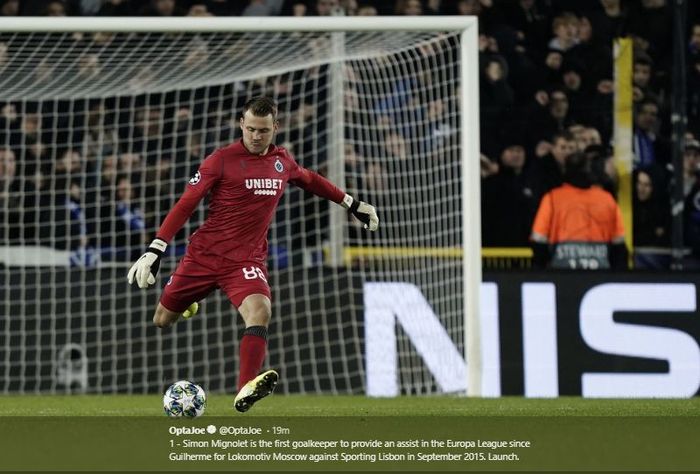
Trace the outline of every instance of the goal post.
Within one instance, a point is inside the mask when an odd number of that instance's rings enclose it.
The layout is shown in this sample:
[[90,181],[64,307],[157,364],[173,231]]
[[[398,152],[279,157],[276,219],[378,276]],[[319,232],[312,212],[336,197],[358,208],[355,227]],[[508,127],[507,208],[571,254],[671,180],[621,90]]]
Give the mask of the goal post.
[[[155,290],[143,291],[125,287],[125,272],[134,255],[138,255],[206,153],[237,138],[236,113],[247,98],[268,93],[280,103],[280,144],[288,146],[302,165],[326,174],[343,188],[377,205],[381,221],[377,235],[365,234],[339,209],[291,189],[283,198],[271,228],[269,265],[274,302],[269,364],[282,370],[284,392],[365,393],[367,358],[362,282],[400,282],[416,285],[466,363],[468,377],[461,385],[471,397],[482,395],[479,299],[481,278],[479,146],[478,34],[476,17],[429,17],[95,18],[0,18],[0,154],[16,159],[16,175],[8,179],[0,210],[5,233],[2,268],[4,321],[0,330],[3,392],[61,392],[75,386],[87,392],[150,392],[180,378],[194,378],[213,391],[230,390],[237,366],[237,330],[226,300],[219,296],[208,299],[200,317],[162,333],[148,326],[158,293],[181,256],[187,235],[201,223],[206,209],[202,204],[171,247]],[[445,391],[409,326],[395,323],[395,347],[384,348],[398,364],[399,393],[433,393]],[[379,258],[343,257],[366,247]]]

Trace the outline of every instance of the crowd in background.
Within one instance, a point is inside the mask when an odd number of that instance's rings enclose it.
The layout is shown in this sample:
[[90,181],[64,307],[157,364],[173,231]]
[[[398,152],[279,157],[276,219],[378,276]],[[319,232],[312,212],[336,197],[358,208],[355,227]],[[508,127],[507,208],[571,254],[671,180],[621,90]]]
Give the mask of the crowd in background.
[[[479,17],[479,43],[483,246],[528,246],[532,223],[541,196],[561,183],[564,158],[577,150],[588,156],[599,185],[615,196],[618,185],[611,145],[613,129],[613,38],[625,36],[633,38],[634,160],[634,246],[639,247],[666,247],[671,243],[669,199],[671,182],[670,103],[672,60],[672,12],[669,0],[306,0],[181,0],[0,0],[0,15],[204,16],[209,15],[475,15]],[[40,223],[55,222],[51,235],[62,235],[55,229],[67,221],[69,239],[58,244],[66,248],[82,248],[92,232],[116,236],[109,249],[141,248],[172,202],[166,197],[177,194],[170,187],[158,188],[158,176],[177,182],[193,171],[189,163],[197,163],[212,147],[237,136],[230,118],[214,117],[218,127],[229,131],[211,138],[191,118],[207,113],[180,108],[84,101],[76,116],[82,125],[71,128],[80,132],[70,137],[46,137],[47,130],[54,130],[43,112],[27,104],[3,103],[0,115],[0,200],[16,200],[2,209],[25,209],[22,216],[3,216],[5,223],[17,218],[24,223],[20,236],[5,228],[6,238],[28,242],[42,240]],[[688,133],[684,153],[685,243],[700,255],[700,108],[700,9],[689,1],[687,49],[688,67]],[[151,183],[143,193],[164,196],[160,209],[141,209],[133,204],[134,184]],[[305,115],[319,117],[325,113],[302,103],[294,105],[298,138],[319,132],[302,127]],[[80,182],[63,182],[82,161],[93,162],[97,154],[105,156]],[[87,189],[109,190],[90,211],[80,206],[78,196]],[[177,150],[169,159],[147,164],[149,152],[156,148]],[[374,163],[363,167],[367,184],[381,179]],[[20,168],[25,178],[22,193],[12,193],[19,185],[13,178]],[[246,94],[231,92],[228,107],[237,107]],[[405,138],[398,129],[386,148],[398,147]],[[356,165],[357,149],[347,149],[346,166]],[[98,68],[99,57],[94,57],[85,69]],[[48,154],[45,143],[63,143]],[[0,41],[0,66],[7,50]],[[89,180],[112,183],[110,187],[99,187]],[[61,200],[65,205],[48,204],[47,199]],[[68,221],[49,213],[69,215]],[[141,166],[145,171],[137,175],[132,171]],[[92,223],[99,223],[100,228],[87,229]],[[425,110],[426,118],[436,111]],[[274,87],[287,87],[278,81]],[[430,109],[443,106],[431,103]]]

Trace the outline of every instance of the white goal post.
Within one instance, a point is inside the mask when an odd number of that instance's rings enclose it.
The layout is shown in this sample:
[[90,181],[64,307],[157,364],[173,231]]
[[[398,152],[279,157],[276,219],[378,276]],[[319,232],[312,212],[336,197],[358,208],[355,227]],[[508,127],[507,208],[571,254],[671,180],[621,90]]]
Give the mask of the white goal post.
[[[428,301],[435,309],[461,292],[461,327],[468,378],[465,384],[469,396],[482,396],[480,322],[481,253],[478,30],[476,17],[428,17],[88,18],[0,18],[0,106],[4,107],[0,146],[17,153],[18,169],[42,175],[41,164],[62,162],[63,179],[44,171],[42,178],[50,183],[16,191],[17,201],[36,206],[34,214],[15,215],[12,202],[2,201],[2,223],[9,231],[0,254],[8,256],[0,275],[4,279],[3,317],[0,344],[4,392],[58,392],[71,385],[59,377],[73,366],[91,364],[83,390],[101,393],[115,391],[143,392],[152,390],[151,378],[166,386],[171,377],[195,374],[221,391],[232,383],[234,330],[219,331],[225,320],[205,317],[208,312],[225,312],[226,304],[220,300],[204,308],[203,323],[167,336],[140,327],[136,320],[120,321],[121,302],[101,303],[99,290],[123,296],[125,277],[128,259],[84,256],[86,248],[98,247],[107,232],[113,240],[121,235],[115,226],[105,231],[97,210],[90,214],[90,200],[106,195],[101,185],[111,153],[120,166],[145,166],[133,184],[155,192],[158,198],[139,197],[141,208],[157,208],[134,225],[147,234],[183,188],[177,171],[167,180],[158,178],[165,153],[190,153],[181,165],[187,173],[196,165],[195,156],[235,135],[235,122],[217,121],[215,132],[209,114],[238,106],[242,97],[273,90],[289,99],[281,109],[289,127],[299,126],[297,136],[280,129],[304,166],[322,169],[330,179],[363,195],[362,183],[381,180],[370,171],[351,169],[348,153],[362,153],[371,169],[385,169],[386,187],[376,184],[380,219],[386,233],[373,238],[355,234],[340,206],[326,208],[312,200],[300,205],[290,198],[283,202],[269,242],[277,248],[275,236],[285,243],[276,258],[289,259],[278,298],[291,300],[290,311],[319,304],[326,313],[336,312],[323,301],[324,287],[338,293],[327,300],[352,307],[358,296],[342,289],[356,275],[362,280],[412,277],[413,269],[435,264],[436,271],[416,277],[416,286],[431,285],[445,268],[446,287],[435,287]],[[289,366],[292,382],[284,391],[357,393],[357,377],[364,378],[364,368],[348,369],[348,348],[334,349],[335,344],[361,349],[363,341],[339,343],[334,338],[358,333],[357,326],[340,314],[334,323],[292,320],[293,330],[278,330],[279,351],[271,345],[271,362]],[[73,215],[80,238],[96,244],[57,245],[57,224],[44,218],[56,215],[58,198],[70,201],[74,185]],[[401,128],[397,145],[415,153],[392,164],[381,159],[391,127]],[[148,323],[156,295],[123,297]],[[37,263],[34,256],[23,265],[21,255],[46,246],[57,248],[58,254]],[[91,135],[92,112],[111,117],[113,128]],[[434,128],[427,107],[445,108],[442,128]],[[424,142],[442,140],[451,130],[459,138],[436,151]],[[86,363],[84,353],[56,362],[56,355],[67,347],[92,354]],[[342,383],[323,375],[320,365],[348,373]],[[398,186],[415,198],[403,208],[392,193]],[[304,325],[323,325],[319,337],[304,337]],[[101,151],[89,159],[84,142],[97,141]],[[89,164],[71,169],[72,152],[82,155]],[[56,270],[55,260],[63,258],[76,270]],[[177,259],[168,259],[160,276],[162,280],[173,269]],[[443,262],[444,255],[459,262],[459,275]],[[201,353],[190,348],[178,354],[178,346],[213,346]],[[307,226],[308,219],[320,219],[328,229]],[[296,121],[312,123],[313,133],[305,133]],[[294,250],[300,241],[305,250],[296,264]],[[137,205],[122,212],[138,221]],[[437,391],[420,385],[403,393]],[[454,105],[441,95],[458,91]],[[126,254],[132,254],[140,242],[128,242]],[[55,188],[59,182],[67,188],[65,199]],[[42,208],[43,189],[52,196]],[[47,370],[43,363],[47,356],[54,368]],[[449,236],[459,230],[459,242]],[[391,118],[377,125],[376,117]],[[314,266],[327,268],[313,275]],[[317,151],[328,159],[313,158]]]

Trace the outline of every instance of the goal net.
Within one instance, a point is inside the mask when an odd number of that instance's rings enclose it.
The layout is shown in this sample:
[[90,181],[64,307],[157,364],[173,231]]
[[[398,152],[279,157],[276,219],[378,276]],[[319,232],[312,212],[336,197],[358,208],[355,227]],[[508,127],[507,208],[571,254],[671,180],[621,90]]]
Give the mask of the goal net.
[[[210,391],[233,392],[238,368],[238,346],[243,324],[226,298],[217,291],[205,300],[197,316],[163,331],[153,327],[151,318],[161,290],[185,250],[187,238],[206,217],[205,201],[170,245],[155,287],[146,291],[126,285],[127,268],[142,252],[206,154],[239,138],[238,115],[243,103],[255,95],[269,95],[279,103],[280,130],[275,143],[287,147],[303,166],[323,173],[353,195],[377,206],[381,221],[379,232],[369,235],[340,208],[289,186],[271,227],[269,269],[274,306],[266,365],[280,371],[283,393],[368,393],[378,395],[409,393],[461,392],[465,390],[465,296],[477,286],[481,268],[474,264],[471,288],[465,280],[466,254],[478,254],[478,180],[464,174],[462,154],[477,162],[476,101],[468,114],[463,109],[477,82],[464,83],[478,63],[464,64],[465,21],[428,31],[424,25],[358,30],[351,19],[334,18],[296,24],[293,19],[183,21],[171,26],[139,18],[117,27],[106,19],[73,19],[58,32],[44,18],[0,23],[0,184],[2,315],[0,326],[0,368],[3,392],[155,393],[179,378],[194,380]],[[472,184],[477,197],[463,196],[464,180]],[[466,206],[472,206],[473,219],[465,220]]]

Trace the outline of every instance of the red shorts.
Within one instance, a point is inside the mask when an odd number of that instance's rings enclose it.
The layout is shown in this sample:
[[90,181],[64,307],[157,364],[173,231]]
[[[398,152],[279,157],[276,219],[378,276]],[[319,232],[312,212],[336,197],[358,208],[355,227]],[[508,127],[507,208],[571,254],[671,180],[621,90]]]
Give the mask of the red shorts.
[[271,294],[267,279],[267,270],[265,265],[257,262],[230,262],[217,255],[203,253],[188,246],[187,252],[181,260],[165,286],[159,302],[168,310],[179,313],[187,309],[193,302],[197,302],[203,299],[218,287],[223,290],[233,305],[239,307],[245,298],[252,294],[262,294],[271,299]]

